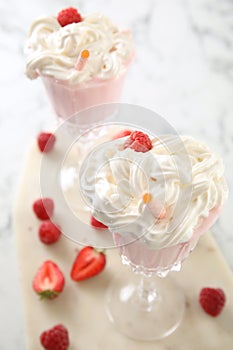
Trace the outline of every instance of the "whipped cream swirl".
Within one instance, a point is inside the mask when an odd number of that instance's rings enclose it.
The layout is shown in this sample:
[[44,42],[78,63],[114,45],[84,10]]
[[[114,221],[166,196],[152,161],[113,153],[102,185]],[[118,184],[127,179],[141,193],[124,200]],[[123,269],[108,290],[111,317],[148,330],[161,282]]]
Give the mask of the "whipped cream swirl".
[[[54,77],[57,79],[68,81],[72,83],[84,82],[94,78],[103,79],[117,78],[125,72],[134,55],[134,47],[132,39],[131,32],[127,30],[120,30],[113,24],[109,18],[101,14],[97,13],[84,17],[82,21],[78,23],[74,23],[61,27],[56,18],[51,16],[38,19],[31,26],[28,40],[25,48],[26,60],[26,75],[31,79],[37,78],[39,74]],[[82,71],[75,70],[75,65],[80,53],[84,49],[89,50],[90,54],[87,63]]]
[[83,193],[89,204],[95,217],[109,227],[110,231],[124,235],[132,233],[138,237],[144,236],[145,242],[154,250],[188,241],[192,236],[195,229],[199,227],[212,209],[221,208],[226,199],[228,192],[224,176],[224,166],[221,158],[211,152],[206,145],[190,137],[163,136],[158,139],[153,140],[153,148],[148,152],[144,153],[136,152],[131,149],[122,149],[125,138],[104,143],[93,150],[86,159],[81,170],[80,182]]

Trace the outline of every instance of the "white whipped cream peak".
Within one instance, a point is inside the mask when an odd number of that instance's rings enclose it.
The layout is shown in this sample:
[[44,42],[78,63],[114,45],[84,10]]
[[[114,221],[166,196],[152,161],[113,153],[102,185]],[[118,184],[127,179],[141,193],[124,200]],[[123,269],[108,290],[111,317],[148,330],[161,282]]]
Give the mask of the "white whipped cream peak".
[[[124,235],[125,234],[132,233],[138,237],[144,235],[145,240],[151,248],[157,249],[188,241],[192,236],[194,231],[208,215],[212,209],[221,208],[225,201],[228,192],[224,176],[224,166],[221,158],[212,152],[205,144],[187,136],[179,137],[170,135],[161,137],[153,141],[153,148],[146,153],[136,152],[131,149],[122,149],[121,145],[125,142],[126,138],[110,141],[95,148],[84,161],[80,179],[81,187],[91,207],[95,218],[109,227],[110,231]],[[151,198],[148,204],[145,199]]]
[[[34,79],[41,75],[51,76],[59,80],[65,80],[74,83],[85,82],[94,78],[101,79],[107,79],[116,78],[125,73],[128,66],[134,55],[134,47],[130,30],[121,30],[111,22],[108,17],[99,13],[84,16],[80,23],[74,23],[61,27],[56,18],[51,16],[40,18],[35,21],[30,28],[29,37],[25,47],[26,61],[26,74],[30,79]],[[80,53],[84,49],[89,50],[90,54],[88,61],[83,70],[79,71],[74,68]]]

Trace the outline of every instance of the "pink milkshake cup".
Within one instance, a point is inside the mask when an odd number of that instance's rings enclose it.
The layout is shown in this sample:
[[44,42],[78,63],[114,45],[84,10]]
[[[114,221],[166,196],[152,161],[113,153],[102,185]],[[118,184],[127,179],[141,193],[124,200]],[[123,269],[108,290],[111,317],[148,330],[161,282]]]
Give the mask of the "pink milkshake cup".
[[[49,100],[56,115],[61,121],[66,119],[81,111],[94,106],[119,102],[121,97],[125,79],[126,72],[119,77],[107,79],[94,78],[90,81],[73,84],[63,80],[59,80],[50,76],[41,75],[41,78],[45,87]],[[104,115],[102,120],[106,119],[109,115]],[[93,123],[93,119],[92,119],[86,123]]]
[[223,207],[212,209],[209,214],[196,229],[194,229],[192,237],[187,241],[159,249],[154,249],[149,246],[142,237],[128,244],[128,240],[125,237],[119,234],[114,234],[114,239],[124,262],[131,265],[134,269],[139,271],[145,268],[149,271],[164,276],[171,270],[180,270],[181,263],[184,261],[195,248],[198,243],[200,237],[211,228],[221,213]]
[[[59,120],[64,121],[82,111],[94,106],[119,102],[126,75],[135,55],[135,50],[130,30],[123,30],[119,28],[105,15],[98,13],[85,16],[81,16],[75,8],[69,8],[59,12],[58,17],[50,16],[37,19],[31,26],[25,50],[26,56],[26,74],[29,79],[41,78],[54,111]],[[87,125],[104,120],[109,117],[109,109],[102,113],[102,117],[90,115],[85,121]]]

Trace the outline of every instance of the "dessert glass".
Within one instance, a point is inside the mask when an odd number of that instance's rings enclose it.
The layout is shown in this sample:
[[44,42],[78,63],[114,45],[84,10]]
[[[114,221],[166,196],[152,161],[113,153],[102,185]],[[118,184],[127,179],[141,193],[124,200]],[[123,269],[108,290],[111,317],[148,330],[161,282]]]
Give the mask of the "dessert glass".
[[[171,217],[173,223],[178,227],[186,228],[192,233],[190,238],[177,240],[173,243],[173,231],[162,232],[164,236],[171,234],[170,244],[158,246],[148,236],[153,230],[148,221],[147,211],[141,213],[141,219],[132,223],[126,216],[135,217],[131,210],[131,200],[134,192],[138,196],[133,183],[135,177],[141,180],[135,181],[140,188],[144,182],[143,178],[145,174],[149,192],[143,187],[143,193],[150,193],[149,185],[152,173],[147,171],[147,162],[144,168],[141,160],[134,164],[134,158],[123,158],[121,144],[115,143],[113,148],[106,144],[92,150],[81,165],[80,172],[80,181],[82,190],[88,201],[94,216],[108,226],[123,263],[132,268],[133,274],[126,273],[114,278],[108,289],[106,297],[106,309],[109,318],[120,332],[131,338],[148,341],[163,338],[174,332],[181,323],[185,307],[185,295],[168,272],[173,271],[179,271],[183,262],[195,248],[201,235],[211,227],[220,215],[221,207],[213,207],[202,220],[195,211],[194,227],[187,227],[188,217],[186,210],[190,202],[195,208],[195,191],[202,191],[202,182],[193,189],[192,184],[192,161],[181,139],[176,136],[175,148],[169,142],[164,146],[168,153],[168,157],[175,158],[175,164],[177,168],[180,184],[184,185],[179,195],[175,200],[175,209]],[[153,121],[153,126],[149,126],[146,112],[140,110],[142,117],[138,125],[134,125],[133,129],[144,131],[146,126],[148,135],[152,135],[156,138],[165,133],[174,134],[173,130],[156,116]],[[131,115],[137,120],[138,111],[131,107],[130,113],[125,112],[124,117]],[[124,202],[123,198],[118,201],[115,196],[123,196],[129,192],[128,203]],[[127,174],[131,174],[132,183],[126,184]],[[109,187],[115,180],[119,191],[115,193],[115,187]],[[118,115],[117,121],[121,120],[120,124],[129,127]],[[161,203],[161,210],[166,207],[166,201]],[[158,222],[163,214],[162,210],[157,216]],[[116,149],[116,158],[114,158],[112,148]],[[109,206],[107,198],[113,198],[110,205]],[[132,185],[132,190],[127,191],[126,187]],[[139,169],[131,168],[132,164],[136,165]],[[136,230],[127,231],[128,226]],[[125,161],[129,163],[128,167],[123,164]],[[163,188],[169,190],[169,184]],[[108,163],[114,160],[118,163]],[[166,177],[162,176],[164,180],[166,185]],[[94,165],[98,159],[98,166]],[[113,181],[112,174],[116,176]],[[116,216],[117,222],[113,221]],[[128,208],[125,212],[126,205]]]
[[[76,9],[72,10],[77,11],[78,19],[71,18],[65,23],[60,23],[60,13],[56,16],[46,16],[38,18],[32,22],[25,47],[26,65],[26,74],[29,79],[41,78],[51,103],[59,122],[67,121],[67,127],[70,122],[68,119],[79,112],[96,105],[119,102],[126,74],[135,56],[135,48],[130,30],[117,27],[108,17],[101,13],[97,13],[81,16]],[[86,120],[86,127],[90,126],[99,121],[99,117],[92,116],[90,120]],[[102,114],[102,120],[109,118],[108,114]],[[70,126],[79,129],[79,124],[74,124]]]

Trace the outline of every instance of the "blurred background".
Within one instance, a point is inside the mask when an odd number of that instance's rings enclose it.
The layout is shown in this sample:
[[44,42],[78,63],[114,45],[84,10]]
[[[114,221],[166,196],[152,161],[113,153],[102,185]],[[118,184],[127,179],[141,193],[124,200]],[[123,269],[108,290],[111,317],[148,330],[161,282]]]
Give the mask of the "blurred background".
[[35,1],[0,0],[1,20],[0,43],[1,80],[0,129],[1,158],[0,205],[0,308],[2,316],[0,322],[0,350],[13,350],[17,342],[17,350],[25,350],[25,343],[22,308],[19,285],[16,250],[12,225],[12,210],[27,150],[39,131],[48,129],[54,122],[54,115],[40,80],[30,81],[24,76],[25,62],[23,50],[31,23],[37,17],[43,15],[56,15],[61,9],[71,6],[78,8],[82,15],[95,12],[102,12],[107,15],[118,25],[128,27],[132,30],[137,52],[135,61],[127,77],[121,102],[137,104],[151,109],[165,118],[179,133],[192,135],[204,141],[223,157],[226,167],[226,175],[230,190],[230,198],[220,219],[212,231],[229,265],[233,270],[233,243],[232,228],[233,224],[232,213],[233,201],[231,190],[233,179],[233,15],[233,0],[227,0],[123,0],[93,0],[73,1],[57,0],[49,2],[45,0]]

